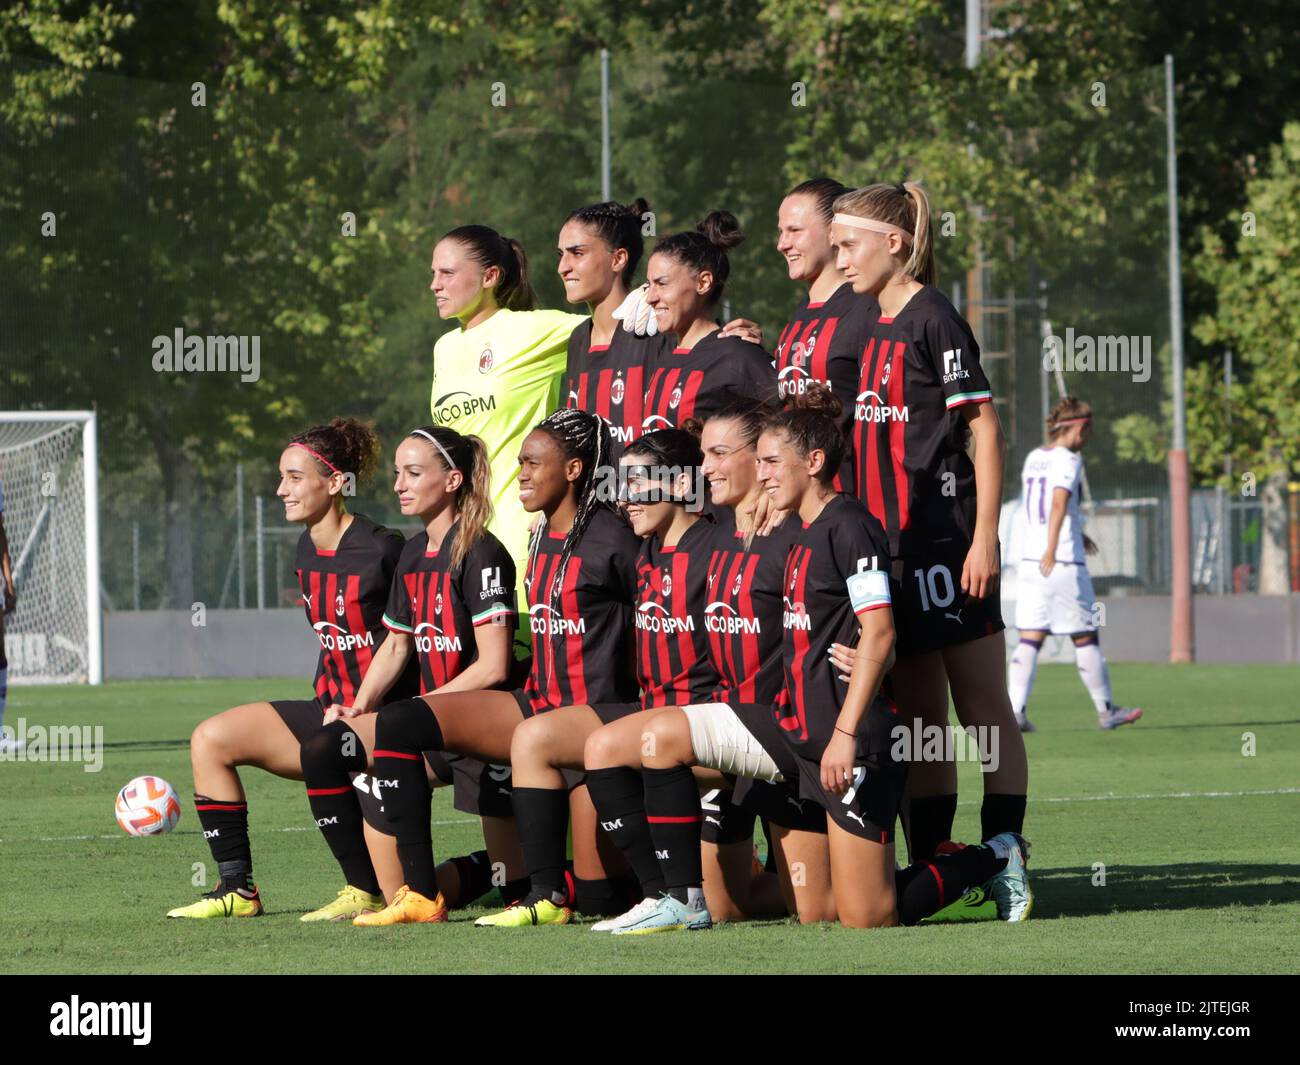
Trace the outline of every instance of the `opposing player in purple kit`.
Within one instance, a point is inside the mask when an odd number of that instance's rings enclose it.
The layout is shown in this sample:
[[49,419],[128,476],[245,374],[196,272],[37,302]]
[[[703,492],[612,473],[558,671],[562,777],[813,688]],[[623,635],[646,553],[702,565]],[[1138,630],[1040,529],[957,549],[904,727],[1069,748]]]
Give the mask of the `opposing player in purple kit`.
[[[867,336],[854,415],[857,494],[886,531],[899,644],[892,678],[902,717],[925,728],[947,729],[949,689],[961,724],[997,738],[999,758],[985,762],[982,838],[1023,830],[1028,776],[1024,746],[1006,691],[1003,632],[997,589],[1000,562],[997,531],[1003,477],[1004,439],[972,330],[936,287],[930,205],[919,184],[873,184],[838,197],[832,227],[838,264],[857,292],[876,296],[882,311]],[[956,766],[949,760],[913,763],[907,819],[909,852],[913,861],[926,859],[951,837],[956,805]]]
[[[315,820],[341,865],[358,849],[350,793],[359,788],[369,847],[386,898],[392,899],[403,883],[400,861],[383,812],[382,780],[370,774],[378,710],[412,661],[419,664],[420,692],[474,691],[508,687],[513,679],[512,637],[516,619],[514,563],[501,542],[487,529],[492,513],[487,451],[482,441],[443,427],[427,426],[409,432],[395,451],[395,489],[403,514],[419,518],[425,528],[403,546],[382,620],[388,632],[351,704],[328,707],[324,726],[302,742],[302,773]],[[453,785],[455,809],[481,817],[486,850],[452,859],[438,870],[439,887],[450,906],[467,904],[497,885],[504,896],[514,898],[523,867],[512,819],[509,766],[492,766],[473,759],[423,752],[437,782]],[[329,915],[336,919],[357,916],[363,909]]]
[[[779,207],[777,249],[786,260],[789,279],[802,283],[808,290],[780,334],[774,353],[781,398],[798,394],[814,381],[827,385],[843,404],[841,427],[847,441],[852,439],[853,413],[867,328],[880,313],[874,295],[856,293],[838,268],[830,236],[834,200],[851,189],[824,176],[800,183],[787,194]],[[846,450],[843,466],[834,482],[837,490],[852,491],[855,473],[851,448]]]
[[1025,712],[1035,675],[1038,654],[1048,634],[1069,636],[1074,644],[1079,675],[1095,706],[1099,727],[1111,730],[1138,720],[1143,710],[1113,704],[1108,667],[1099,643],[1097,604],[1085,556],[1097,548],[1084,534],[1080,502],[1083,466],[1081,452],[1091,437],[1093,413],[1089,404],[1067,395],[1056,404],[1047,420],[1047,444],[1027,455],[1022,474],[1021,527],[1024,537],[1016,584],[1016,624],[1020,639],[1008,665],[1008,688],[1021,731],[1036,731]]

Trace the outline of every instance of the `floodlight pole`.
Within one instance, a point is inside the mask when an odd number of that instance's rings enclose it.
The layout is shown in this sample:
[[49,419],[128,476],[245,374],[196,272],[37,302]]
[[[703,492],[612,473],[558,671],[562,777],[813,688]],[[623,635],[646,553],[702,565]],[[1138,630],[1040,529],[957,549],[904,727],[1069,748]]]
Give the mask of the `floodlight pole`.
[[602,202],[608,202],[611,198],[611,178],[610,123],[609,72],[609,49],[601,48],[601,108],[602,130],[601,153],[601,176]]
[[90,685],[103,684],[102,615],[101,611],[97,449],[97,416],[92,411],[85,419],[83,426],[83,448],[84,536],[86,557],[85,578],[87,609],[87,680]]
[[1191,563],[1190,476],[1187,450],[1181,272],[1178,224],[1178,203],[1173,56],[1166,54],[1164,62],[1165,73],[1169,281],[1169,309],[1171,340],[1172,403],[1173,409],[1172,444],[1168,454],[1172,549],[1170,662],[1189,663],[1195,660]]

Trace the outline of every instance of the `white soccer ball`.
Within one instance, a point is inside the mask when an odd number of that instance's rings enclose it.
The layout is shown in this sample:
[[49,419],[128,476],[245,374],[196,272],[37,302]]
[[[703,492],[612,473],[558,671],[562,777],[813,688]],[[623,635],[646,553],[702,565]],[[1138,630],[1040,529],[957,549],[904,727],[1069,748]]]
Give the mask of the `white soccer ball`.
[[178,795],[171,785],[160,777],[148,775],[135,778],[119,791],[116,798],[115,809],[118,824],[129,836],[161,835],[172,830],[180,820],[181,810]]

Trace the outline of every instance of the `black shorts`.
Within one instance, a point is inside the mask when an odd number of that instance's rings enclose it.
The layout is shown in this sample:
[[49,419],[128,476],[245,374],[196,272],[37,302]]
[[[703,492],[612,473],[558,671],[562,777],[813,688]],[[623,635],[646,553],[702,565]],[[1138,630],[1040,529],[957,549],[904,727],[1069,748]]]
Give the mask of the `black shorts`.
[[895,758],[892,729],[897,717],[882,700],[877,699],[868,711],[866,723],[859,736],[855,761],[855,773],[848,790],[842,795],[832,794],[821,785],[821,762],[798,757],[800,797],[817,803],[834,822],[852,835],[884,844],[893,843],[895,823],[898,817],[906,784],[908,764],[905,760]]
[[702,842],[721,846],[747,842],[752,844],[754,836],[755,812],[737,805],[732,788],[717,788],[708,791],[702,795],[700,801],[703,818],[702,829]]
[[476,816],[506,818],[513,817],[511,794],[512,784],[510,765],[501,766],[489,764],[470,757],[452,754],[443,755],[450,765],[453,787],[453,807],[458,811]]
[[800,797],[798,779],[776,782],[758,781],[747,778],[737,778],[733,801],[753,815],[764,818],[771,824],[790,830],[826,834],[825,810],[816,802]]
[[323,719],[327,706],[318,700],[274,700],[270,704],[291,732],[297,742],[301,744],[323,726]]
[[961,535],[955,533],[946,539],[935,542],[923,556],[895,558],[891,568],[891,588],[892,608],[897,636],[896,651],[898,655],[919,654],[972,641],[1004,630],[998,589],[984,599],[968,604],[960,588],[961,575],[971,543]]

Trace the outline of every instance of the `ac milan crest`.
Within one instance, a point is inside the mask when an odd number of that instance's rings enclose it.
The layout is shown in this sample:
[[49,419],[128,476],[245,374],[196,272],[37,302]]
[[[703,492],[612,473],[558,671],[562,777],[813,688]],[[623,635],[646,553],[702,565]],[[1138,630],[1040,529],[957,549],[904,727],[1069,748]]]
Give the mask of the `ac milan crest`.
[[494,354],[491,348],[485,348],[480,355],[478,367],[480,373],[483,374],[490,372],[494,364]]

